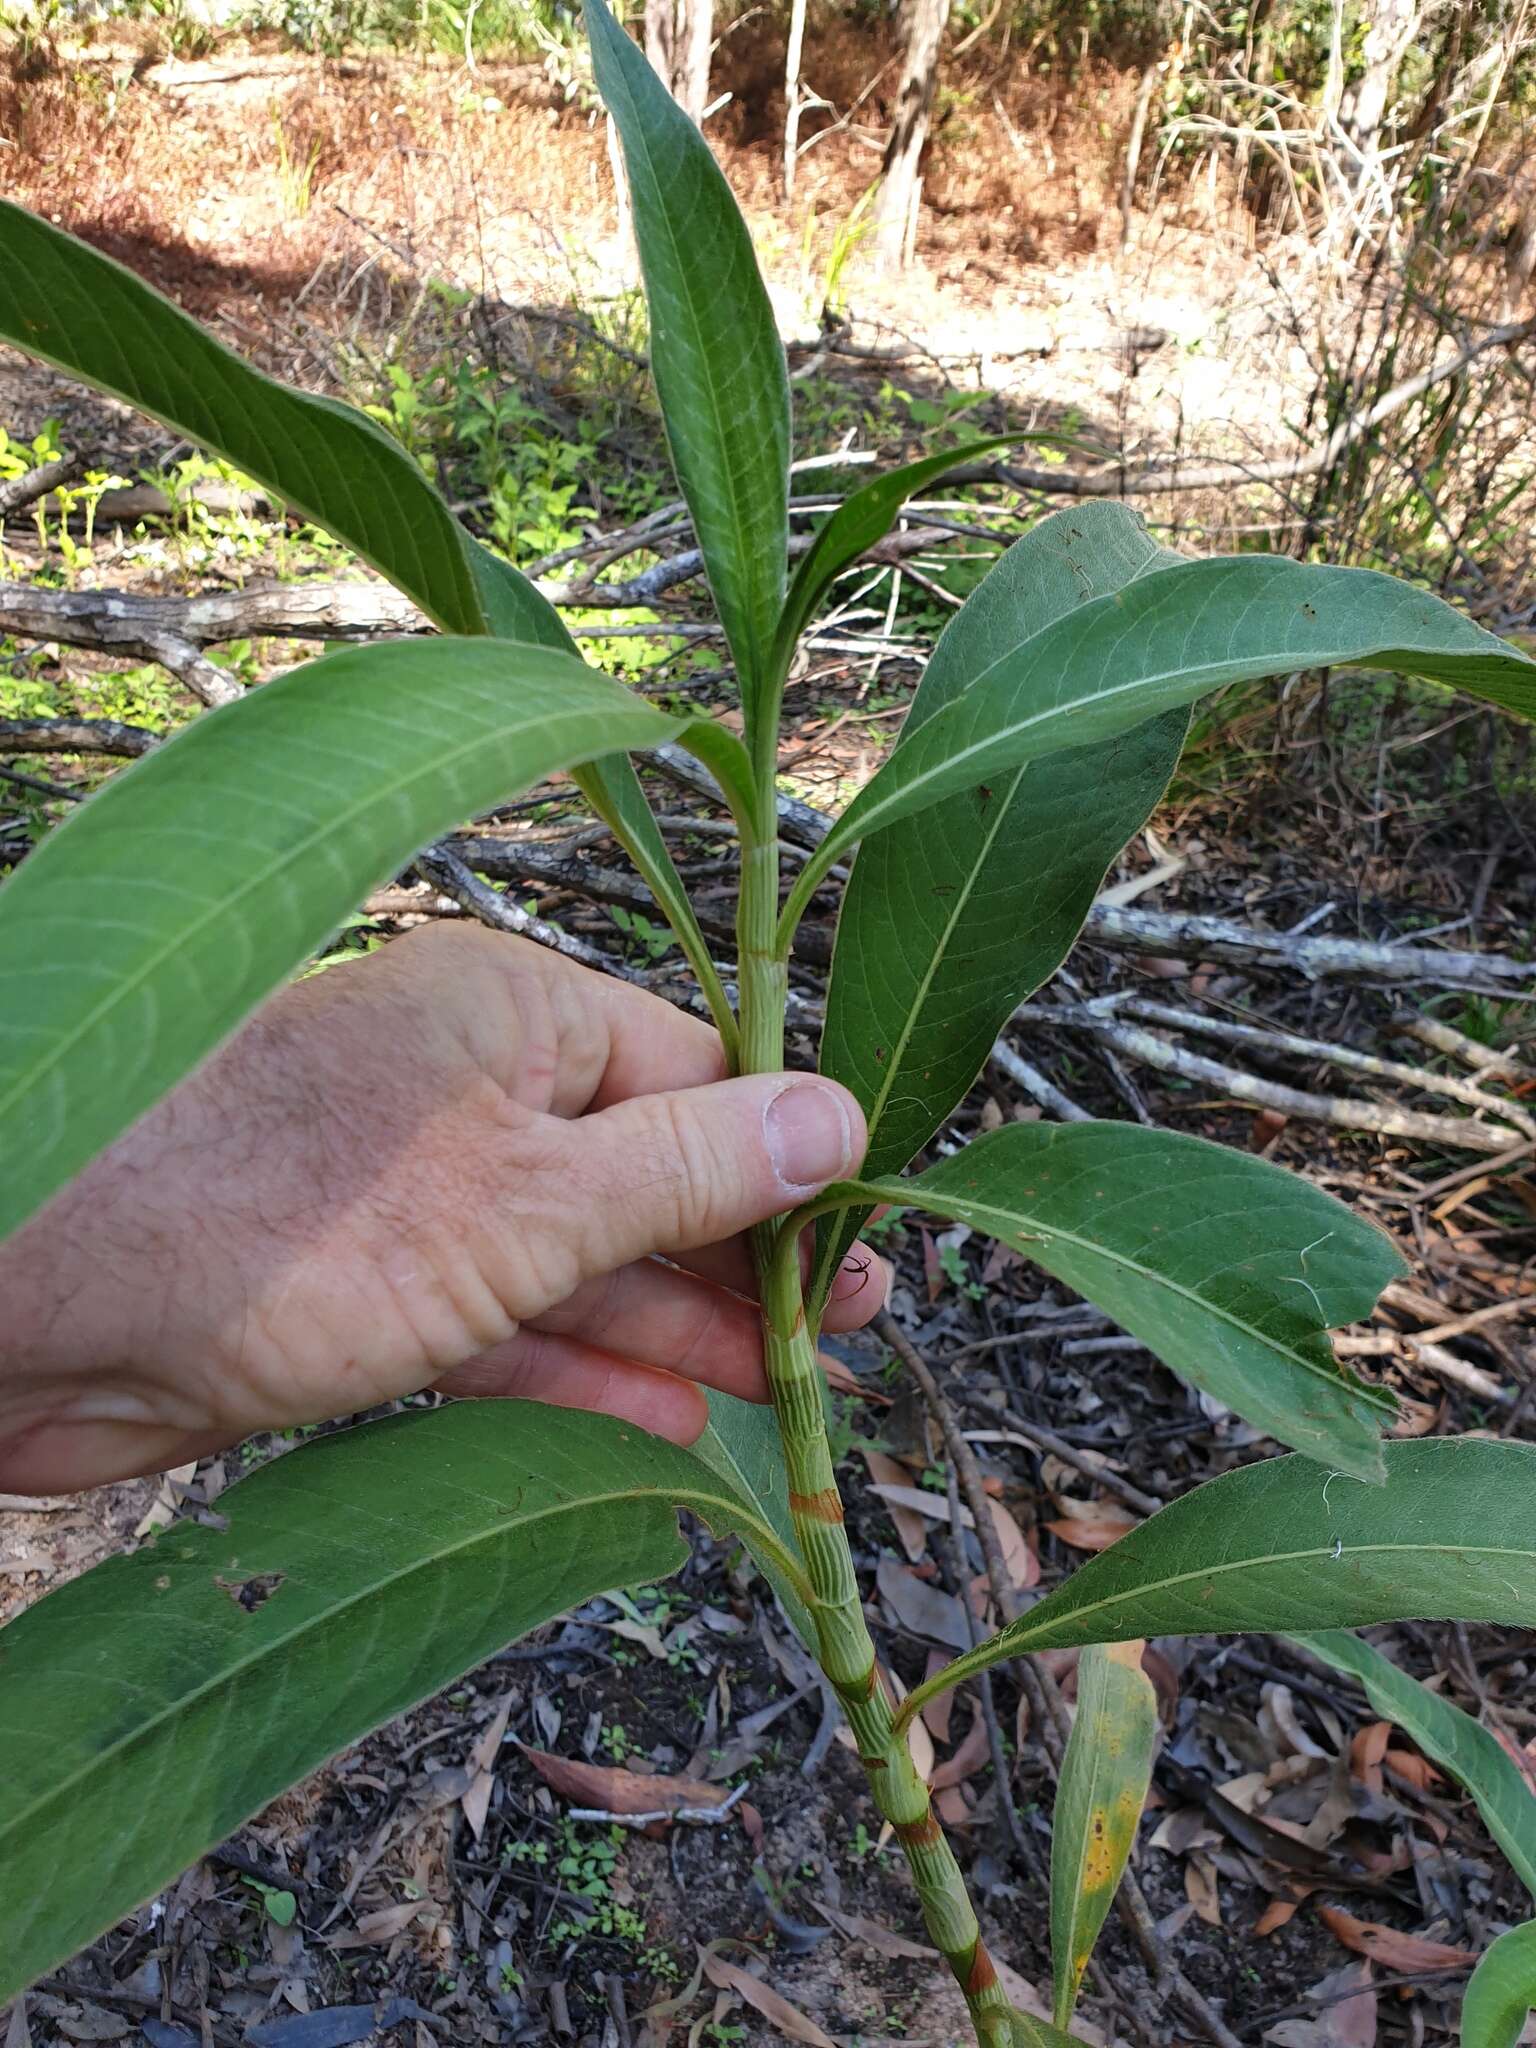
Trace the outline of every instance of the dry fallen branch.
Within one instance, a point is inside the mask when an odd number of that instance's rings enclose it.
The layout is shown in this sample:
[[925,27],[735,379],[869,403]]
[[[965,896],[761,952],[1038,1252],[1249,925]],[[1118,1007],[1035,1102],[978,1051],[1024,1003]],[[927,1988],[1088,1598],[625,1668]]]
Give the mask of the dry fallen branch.
[[1327,1097],[1261,1078],[1177,1047],[1169,1039],[1086,1006],[1030,1003],[1014,1014],[1019,1021],[1061,1026],[1093,1035],[1140,1064],[1213,1088],[1224,1097],[1273,1110],[1284,1116],[1456,1149],[1501,1153],[1509,1143],[1509,1128],[1489,1125],[1474,1118],[1441,1117],[1358,1099]]
[[66,455],[41,465],[14,478],[0,482],[0,523],[12,514],[29,506],[61,486],[69,483],[80,470],[81,464],[75,457]]

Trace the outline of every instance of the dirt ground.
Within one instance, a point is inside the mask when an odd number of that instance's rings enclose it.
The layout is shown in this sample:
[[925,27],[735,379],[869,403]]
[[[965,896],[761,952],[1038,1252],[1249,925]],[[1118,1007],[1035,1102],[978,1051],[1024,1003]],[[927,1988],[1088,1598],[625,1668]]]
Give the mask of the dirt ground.
[[[595,1601],[334,1760],[31,1995],[5,2046],[87,2040],[321,2048],[346,2041],[576,2043],[963,2042],[964,2008],[921,1936],[910,1885],[791,1632],[729,1550],[700,1534],[692,1563],[661,1595]],[[235,345],[331,379],[338,335],[372,344],[431,278],[517,306],[600,307],[630,287],[601,125],[537,69],[315,60],[261,49],[187,63],[105,45],[81,52],[67,105],[51,78],[13,78],[0,115],[17,148],[10,195],[50,212],[166,287]],[[1320,2048],[1449,2040],[1468,1960],[1521,1911],[1519,1889],[1466,1799],[1340,1681],[1279,1642],[1152,1645],[1166,1738],[1137,1863],[1164,1957],[1208,1998],[1238,2041]],[[1071,174],[1072,135],[982,103],[986,179],[935,178],[916,276],[883,282],[852,258],[853,334],[914,351],[897,369],[1091,430],[1118,449],[1271,450],[1303,407],[1314,370],[1274,271],[1196,189],[1133,222],[1125,251],[1106,178]],[[1535,819],[1473,748],[1433,736],[1434,704],[1409,692],[1390,709],[1338,689],[1275,716],[1267,698],[1197,748],[1159,817],[1109,881],[1174,868],[1141,902],[1344,936],[1394,937],[1452,928],[1457,946],[1521,952],[1536,908]],[[1182,1386],[1134,1342],[1013,1256],[909,1217],[888,1241],[900,1275],[891,1306],[973,1429],[1025,1592],[1050,1585],[1126,1525],[1125,1488],[1154,1503],[1274,1447]],[[1529,1295],[1536,1240],[1529,1158],[1479,1179],[1462,1155],[1265,1115],[1209,1089],[1133,1075],[1057,1027],[1029,1047],[1081,1102],[1261,1150],[1358,1202],[1401,1241],[1430,1309],[1372,1326],[1388,1336]],[[919,1488],[939,1463],[930,1425],[883,1343],[839,1342],[853,1539],[870,1618],[893,1672],[912,1684],[954,1647],[980,1554],[956,1567],[944,1519],[898,1519],[861,1481],[873,1467]],[[995,1950],[1035,2009],[1051,1978],[1037,1860],[1048,1851],[1050,1780],[1012,1679],[997,1696],[1024,1848],[1007,1822],[969,1699],[931,1721],[937,1785]],[[792,219],[777,206],[770,102],[748,49],[720,131],[734,183],[756,214],[785,329],[813,355],[835,233],[871,169],[856,129],[815,151]],[[263,1442],[195,1469],[67,1500],[0,1500],[0,1620],[178,1513],[207,1514],[245,1465],[283,1448]],[[1382,1043],[1397,1007],[1383,992],[1085,946],[1071,964],[1087,990],[1188,988],[1326,1040]],[[1403,1431],[1527,1430],[1536,1341],[1519,1313],[1447,1341],[1505,1397],[1481,1403],[1397,1341],[1366,1360],[1404,1399]],[[1383,1645],[1485,1719],[1536,1781],[1528,1633],[1402,1626]],[[795,702],[786,755],[808,797],[866,775],[889,738],[848,665]],[[1085,2040],[1173,2043],[1197,2039],[1125,1928],[1112,1922],[1083,2007]],[[166,436],[0,361],[0,420],[26,433],[62,407],[85,448],[161,452]],[[746,1786],[729,1822],[638,1831],[567,1819],[569,1806],[632,1806],[637,1773]],[[1122,1491],[1006,1440],[1011,1421],[1106,1459]],[[956,1121],[967,1129],[1038,1111],[992,1071]],[[572,929],[613,942],[605,914],[563,902]],[[1290,304],[1328,287],[1296,252]],[[1284,1847],[1302,1836],[1326,1863],[1304,1880]],[[548,1757],[590,1767],[578,1799]],[[916,672],[897,662],[879,680],[898,697]]]

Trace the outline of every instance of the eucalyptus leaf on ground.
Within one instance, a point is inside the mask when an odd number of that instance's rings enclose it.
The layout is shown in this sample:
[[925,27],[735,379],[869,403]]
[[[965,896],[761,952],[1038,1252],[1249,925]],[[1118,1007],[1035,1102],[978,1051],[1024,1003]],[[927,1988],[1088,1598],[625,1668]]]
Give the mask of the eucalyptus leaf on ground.
[[1028,1651],[1167,1635],[1288,1632],[1305,1628],[1352,1628],[1395,1619],[1467,1619],[1530,1627],[1536,1614],[1536,1447],[1508,1440],[1461,1438],[1395,1442],[1385,1446],[1386,1480],[1377,1487],[1324,1471],[1308,1458],[1274,1458],[1207,1482],[1132,1530],[1011,1625],[913,1691],[902,1709],[905,1718],[926,1700],[1005,1658]]
[[1363,1479],[1381,1475],[1379,1431],[1395,1404],[1336,1363],[1326,1331],[1369,1314],[1382,1288],[1405,1269],[1387,1236],[1319,1189],[1250,1155],[1183,1135],[1135,1125],[1107,1123],[1007,1126],[908,1180],[860,1183],[864,1197],[929,1208],[995,1236],[1093,1301],[1179,1373],[1278,1439]]
[[[1054,972],[1070,949],[1110,863],[1150,815],[1172,775],[1186,734],[1187,713],[1178,710],[1092,747],[1063,751],[936,806],[913,830],[876,833],[859,850],[841,909],[822,1040],[821,1070],[849,1086],[865,1108],[870,1134],[865,1176],[898,1171],[917,1153],[964,1095],[1011,1010]],[[1140,518],[1120,504],[1090,504],[1043,520],[1004,555],[941,635],[904,723],[895,753],[1001,658],[1074,608],[1179,559],[1151,541]],[[858,1210],[822,1224],[818,1256],[818,1297],[828,1285],[864,1214]]]
[[1370,1643],[1346,1631],[1331,1631],[1296,1635],[1292,1638],[1321,1661],[1358,1679],[1376,1711],[1407,1733],[1425,1754],[1459,1780],[1475,1801],[1487,1828],[1528,1890],[1536,1898],[1536,1795],[1528,1778],[1487,1728],[1396,1665]]
[[675,1508],[772,1547],[754,1509],[695,1456],[609,1418],[521,1402],[488,1400],[396,1417],[323,1439],[276,1460],[220,1498],[226,1529],[182,1524],[47,1596],[0,1633],[0,1927],[0,2001],[15,1993],[143,1900],[299,1776],[545,1620],[604,1590],[669,1575],[686,1559]]
[[1055,2025],[1067,2027],[1094,1946],[1133,1848],[1149,1787],[1158,1730],[1157,1694],[1142,1667],[1142,1641],[1087,1647],[1079,1661],[1077,1713],[1062,1764],[1052,1822],[1051,1879],[1051,1934]]
[[446,828],[559,770],[624,745],[657,744],[685,728],[573,656],[503,641],[439,639],[346,650],[294,670],[195,723],[120,774],[53,833],[0,890],[0,1118],[12,1135],[0,1163],[1,1238],[218,1045],[246,1015],[336,929],[365,893]]
[[1460,2037],[1463,2048],[1515,2048],[1524,2035],[1530,2014],[1536,2007],[1536,1922],[1528,1922],[1499,1936],[1484,1955],[1468,1983],[1463,2002]]

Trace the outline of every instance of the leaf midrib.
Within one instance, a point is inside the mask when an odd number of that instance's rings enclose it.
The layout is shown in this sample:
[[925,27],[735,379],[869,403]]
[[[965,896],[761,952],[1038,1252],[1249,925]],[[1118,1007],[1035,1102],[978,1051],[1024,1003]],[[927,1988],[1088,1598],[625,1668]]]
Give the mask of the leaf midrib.
[[[1132,1587],[1060,1614],[1043,1624],[1029,1616],[1016,1625],[1018,1634],[1009,1631],[995,1638],[988,1662],[1029,1649],[1033,1636],[1049,1635],[1064,1623],[1073,1626],[1112,1609],[1178,1589],[1186,1585],[1274,1567],[1336,1559],[1333,1544],[1286,1552],[1274,1551],[1140,1582]],[[1397,1541],[1388,1543],[1345,1544],[1338,1554],[1338,1562],[1360,1557],[1395,1556],[1440,1556],[1494,1560],[1515,1559],[1529,1565],[1536,1557],[1536,1548],[1526,1550],[1441,1542],[1425,1544]],[[1214,1633],[1226,1632],[1218,1626]]]
[[[1103,1257],[1154,1286],[1193,1304],[1239,1333],[1279,1354],[1338,1391],[1365,1400],[1385,1413],[1396,1412],[1393,1404],[1367,1384],[1348,1379],[1336,1365],[1332,1372],[1293,1349],[1290,1345],[1257,1330],[1228,1309],[1133,1258],[1071,1230],[1024,1213],[1000,1211],[987,1204],[964,1198],[964,1210],[979,1220],[988,1218],[1007,1223],[1008,1230],[993,1230],[985,1220],[980,1225],[996,1237],[1027,1236],[1024,1224],[1040,1221],[1040,1236],[1047,1241],[1059,1239],[1090,1255]],[[905,1191],[900,1198],[910,1207],[913,1193],[929,1195],[938,1191],[924,1187],[921,1177],[911,1182],[881,1184],[879,1200],[893,1201],[892,1187],[898,1185]],[[1325,1336],[1332,1325],[1323,1325],[1315,1334]],[[952,1203],[952,1213],[960,1215],[960,1203]]]
[[[73,1787],[89,1782],[93,1774],[130,1749],[147,1741],[166,1724],[202,1701],[219,1693],[266,1660],[291,1653],[314,1629],[332,1627],[339,1616],[382,1597],[418,1573],[440,1568],[453,1558],[564,1515],[583,1515],[608,1505],[634,1501],[659,1502],[698,1513],[708,1522],[711,1508],[733,1525],[778,1549],[778,1540],[742,1503],[705,1491],[649,1485],[633,1486],[556,1502],[531,1514],[505,1517],[499,1524],[442,1547],[328,1605],[277,1638],[252,1649],[196,1687],[182,1693],[103,1750],[97,1751],[63,1780],[48,1787],[41,1796],[0,1823],[0,1843]],[[67,1678],[70,1674],[55,1667],[55,1675]]]
[[[328,814],[323,827],[300,840],[287,842],[279,855],[254,872],[248,872],[239,887],[212,904],[189,924],[178,925],[174,936],[133,973],[117,981],[71,1032],[53,1040],[48,1057],[23,1069],[13,1086],[0,1094],[0,1118],[59,1066],[65,1057],[120,1004],[130,998],[165,962],[201,935],[209,926],[230,916],[242,902],[266,887],[278,874],[300,862],[360,816],[435,775],[450,773],[465,757],[482,751],[490,742],[483,733],[388,784],[376,786],[346,809]],[[561,708],[550,716],[577,721],[600,718],[618,706],[580,710]],[[203,720],[187,730],[206,730]],[[520,643],[499,642],[498,646],[511,648]]]

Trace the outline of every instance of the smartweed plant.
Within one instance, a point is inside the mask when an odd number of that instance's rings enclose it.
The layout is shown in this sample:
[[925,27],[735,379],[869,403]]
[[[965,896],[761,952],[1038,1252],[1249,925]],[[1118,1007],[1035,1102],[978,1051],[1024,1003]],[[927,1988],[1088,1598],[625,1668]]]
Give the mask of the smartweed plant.
[[[789,953],[799,922],[850,859],[826,1004],[821,1066],[861,1097],[871,1132],[864,1172],[756,1238],[773,1413],[717,1397],[706,1436],[687,1452],[608,1418],[525,1403],[456,1404],[325,1437],[267,1466],[224,1497],[225,1528],[178,1526],[41,1601],[0,1637],[0,1995],[13,1992],[99,1933],[304,1772],[540,1623],[604,1590],[670,1574],[685,1556],[677,1508],[742,1541],[836,1689],[880,1812],[908,1858],[929,1936],[950,1964],[985,2048],[1064,2041],[1088,1955],[1128,1856],[1148,1782],[1155,1724],[1137,1645],[1149,1635],[1298,1629],[1466,1780],[1515,1866],[1536,1885],[1536,1806],[1496,1742],[1343,1629],[1404,1616],[1529,1624],[1536,1613],[1536,1449],[1505,1440],[1380,1441],[1393,1401],[1337,1364],[1327,1331],[1364,1315],[1401,1264],[1385,1238],[1336,1201],[1257,1158],[1136,1124],[1013,1125],[901,1178],[969,1088],[1003,1019],[1062,962],[1107,867],[1167,786],[1195,700],[1222,684],[1344,664],[1422,676],[1525,716],[1536,714],[1536,666],[1427,593],[1383,576],[1262,556],[1190,561],[1159,548],[1124,507],[1100,502],[1040,521],[998,562],[938,641],[896,747],[781,891],[776,783],[781,702],[798,644],[835,579],[886,533],[909,494],[1002,444],[979,440],[877,477],[830,511],[788,574],[789,392],[784,357],[745,227],[709,150],[599,0],[587,0],[596,79],[622,137],[651,320],[651,363],[674,463],[738,678],[743,728],[666,712],[586,664],[539,590],[460,527],[413,459],[359,412],[267,381],[118,266],[16,207],[0,206],[0,337],[128,400],[255,477],[406,591],[440,636],[333,652],[200,719],[83,804],[0,892],[0,1231],[14,1228],[210,1051],[425,843],[469,816],[567,769],[648,882],[740,1072],[782,1067]],[[1176,1501],[897,1706],[867,1629],[827,1437],[814,1334],[832,1274],[863,1219],[887,1202],[972,1225],[1093,1300],[1183,1376],[1297,1454],[1247,1465]],[[1084,1645],[1079,1713],[1058,1796],[1053,1881],[1054,2027],[1009,2005],[905,1733],[926,1700],[1005,1657]],[[628,755],[672,741],[711,769],[739,833],[741,868],[734,1000],[708,949]],[[1516,2038],[1536,1963],[1526,1938],[1495,1946],[1467,2018],[1477,2048]],[[796,1248],[815,1227],[809,1280]]]

